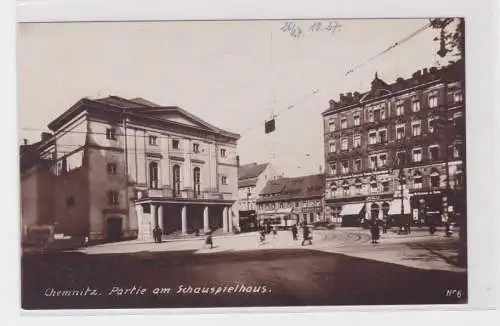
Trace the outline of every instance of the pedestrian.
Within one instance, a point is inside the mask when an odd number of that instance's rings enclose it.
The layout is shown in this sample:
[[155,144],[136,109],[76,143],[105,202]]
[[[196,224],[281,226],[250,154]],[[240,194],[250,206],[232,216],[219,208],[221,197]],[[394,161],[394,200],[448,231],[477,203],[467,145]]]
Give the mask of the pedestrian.
[[377,221],[373,221],[371,225],[371,230],[370,228],[371,234],[371,242],[372,244],[376,244],[380,236],[380,230]]
[[429,219],[429,232],[432,236],[435,233],[436,229],[433,219]]
[[308,226],[304,224],[303,229],[303,239],[301,244],[303,247],[306,241],[311,245],[312,245],[312,236],[310,235],[310,231]]
[[159,241],[159,226],[155,226],[153,230],[153,238],[155,243],[158,243]]
[[297,241],[295,240],[299,239],[297,238],[298,232],[297,226],[298,225],[294,224],[291,229],[292,233],[293,240]]
[[205,241],[205,245],[209,246],[211,250],[212,248],[213,250],[213,238],[211,230],[210,232],[209,230],[206,234]]
[[266,231],[265,231],[264,227],[262,228],[261,229],[259,233],[259,244],[264,244],[265,240]]
[[277,234],[277,230],[276,226],[273,226],[272,231],[274,239],[275,237],[276,239]]

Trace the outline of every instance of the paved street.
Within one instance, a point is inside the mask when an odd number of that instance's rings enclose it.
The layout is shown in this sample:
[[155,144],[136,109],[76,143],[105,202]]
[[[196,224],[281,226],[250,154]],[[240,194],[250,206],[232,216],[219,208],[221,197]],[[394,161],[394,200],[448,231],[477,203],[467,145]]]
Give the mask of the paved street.
[[[289,232],[279,232],[277,237],[269,236],[265,244],[259,244],[257,234],[245,234],[229,237],[216,237],[214,249],[203,248],[203,242],[198,240],[167,242],[157,244],[134,241],[101,245],[72,252],[23,257],[23,307],[27,309],[64,308],[228,307],[241,306],[414,304],[450,303],[465,302],[467,280],[466,271],[455,266],[457,237],[447,238],[439,234],[431,236],[423,230],[413,232],[411,236],[401,236],[391,233],[383,234],[379,244],[370,244],[368,231],[357,229],[313,231],[313,245],[303,247],[292,239]],[[461,291],[459,295],[446,295],[447,290]]]

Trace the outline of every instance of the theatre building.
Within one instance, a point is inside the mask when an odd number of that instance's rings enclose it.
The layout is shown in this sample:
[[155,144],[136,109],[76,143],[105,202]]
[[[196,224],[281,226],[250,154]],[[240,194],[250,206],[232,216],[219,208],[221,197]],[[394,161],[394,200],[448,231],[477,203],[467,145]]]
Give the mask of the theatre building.
[[[239,135],[219,129],[179,107],[158,105],[141,98],[127,99],[115,96],[99,99],[81,99],[48,125],[51,132],[37,145],[38,157],[43,164],[38,169],[50,170],[51,196],[51,214],[44,212],[44,216],[51,215],[57,231],[65,234],[88,235],[91,240],[110,241],[128,238],[150,239],[154,226],[159,226],[165,235],[185,236],[191,233],[202,234],[207,231],[228,232],[233,231],[233,220],[237,221],[232,208],[237,196],[237,176],[236,147]],[[25,186],[22,200],[28,199],[28,190]],[[25,213],[35,210],[26,208]]]
[[267,223],[281,227],[287,227],[295,224],[304,222],[309,224],[324,220],[323,207],[324,181],[324,174],[319,174],[288,178],[283,177],[268,181],[263,190],[261,191],[257,200],[257,217],[260,225]]
[[464,63],[460,61],[442,68],[433,68],[417,71],[409,79],[399,78],[389,85],[376,74],[368,91],[340,94],[339,101],[331,100],[329,109],[323,112],[325,159],[328,169],[325,180],[325,214],[331,221],[344,226],[359,226],[373,219],[384,219],[393,224],[426,225],[430,220],[437,224],[452,218],[458,221],[465,212],[465,165],[464,81]]

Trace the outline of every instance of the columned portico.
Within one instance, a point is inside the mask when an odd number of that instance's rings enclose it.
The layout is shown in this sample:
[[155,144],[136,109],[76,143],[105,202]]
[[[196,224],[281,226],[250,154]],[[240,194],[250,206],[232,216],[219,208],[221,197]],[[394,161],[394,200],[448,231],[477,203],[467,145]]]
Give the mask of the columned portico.
[[140,238],[146,240],[152,240],[152,232],[155,226],[161,227],[164,235],[180,236],[179,235],[189,236],[202,235],[207,232],[214,231],[218,234],[231,232],[233,228],[233,223],[231,213],[231,205],[235,202],[231,200],[208,200],[198,199],[192,200],[184,198],[166,198],[158,197],[148,198],[146,197],[136,201],[137,218],[138,216]]

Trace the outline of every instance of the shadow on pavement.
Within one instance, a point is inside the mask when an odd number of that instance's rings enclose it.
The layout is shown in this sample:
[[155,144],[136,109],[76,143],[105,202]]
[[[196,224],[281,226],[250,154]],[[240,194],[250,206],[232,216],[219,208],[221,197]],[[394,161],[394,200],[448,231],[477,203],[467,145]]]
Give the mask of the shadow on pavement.
[[[441,260],[452,266],[457,267],[461,267],[458,260],[458,254],[457,247],[455,243],[415,243],[406,245],[411,249],[421,249],[425,250],[428,254],[422,254],[413,256],[406,259],[413,260],[423,260],[430,261]],[[443,251],[454,252],[451,254],[445,255]]]
[[[82,253],[64,253],[44,255],[23,255],[22,260],[22,308],[27,309],[102,309],[125,308],[179,308],[301,306],[346,305],[454,304],[466,302],[467,274],[442,271],[426,271],[393,264],[310,250],[262,250],[245,252],[217,253],[210,255],[195,255],[193,251],[163,252],[144,252],[119,254],[86,255]],[[446,295],[448,289],[460,289],[464,295],[460,298]]]

